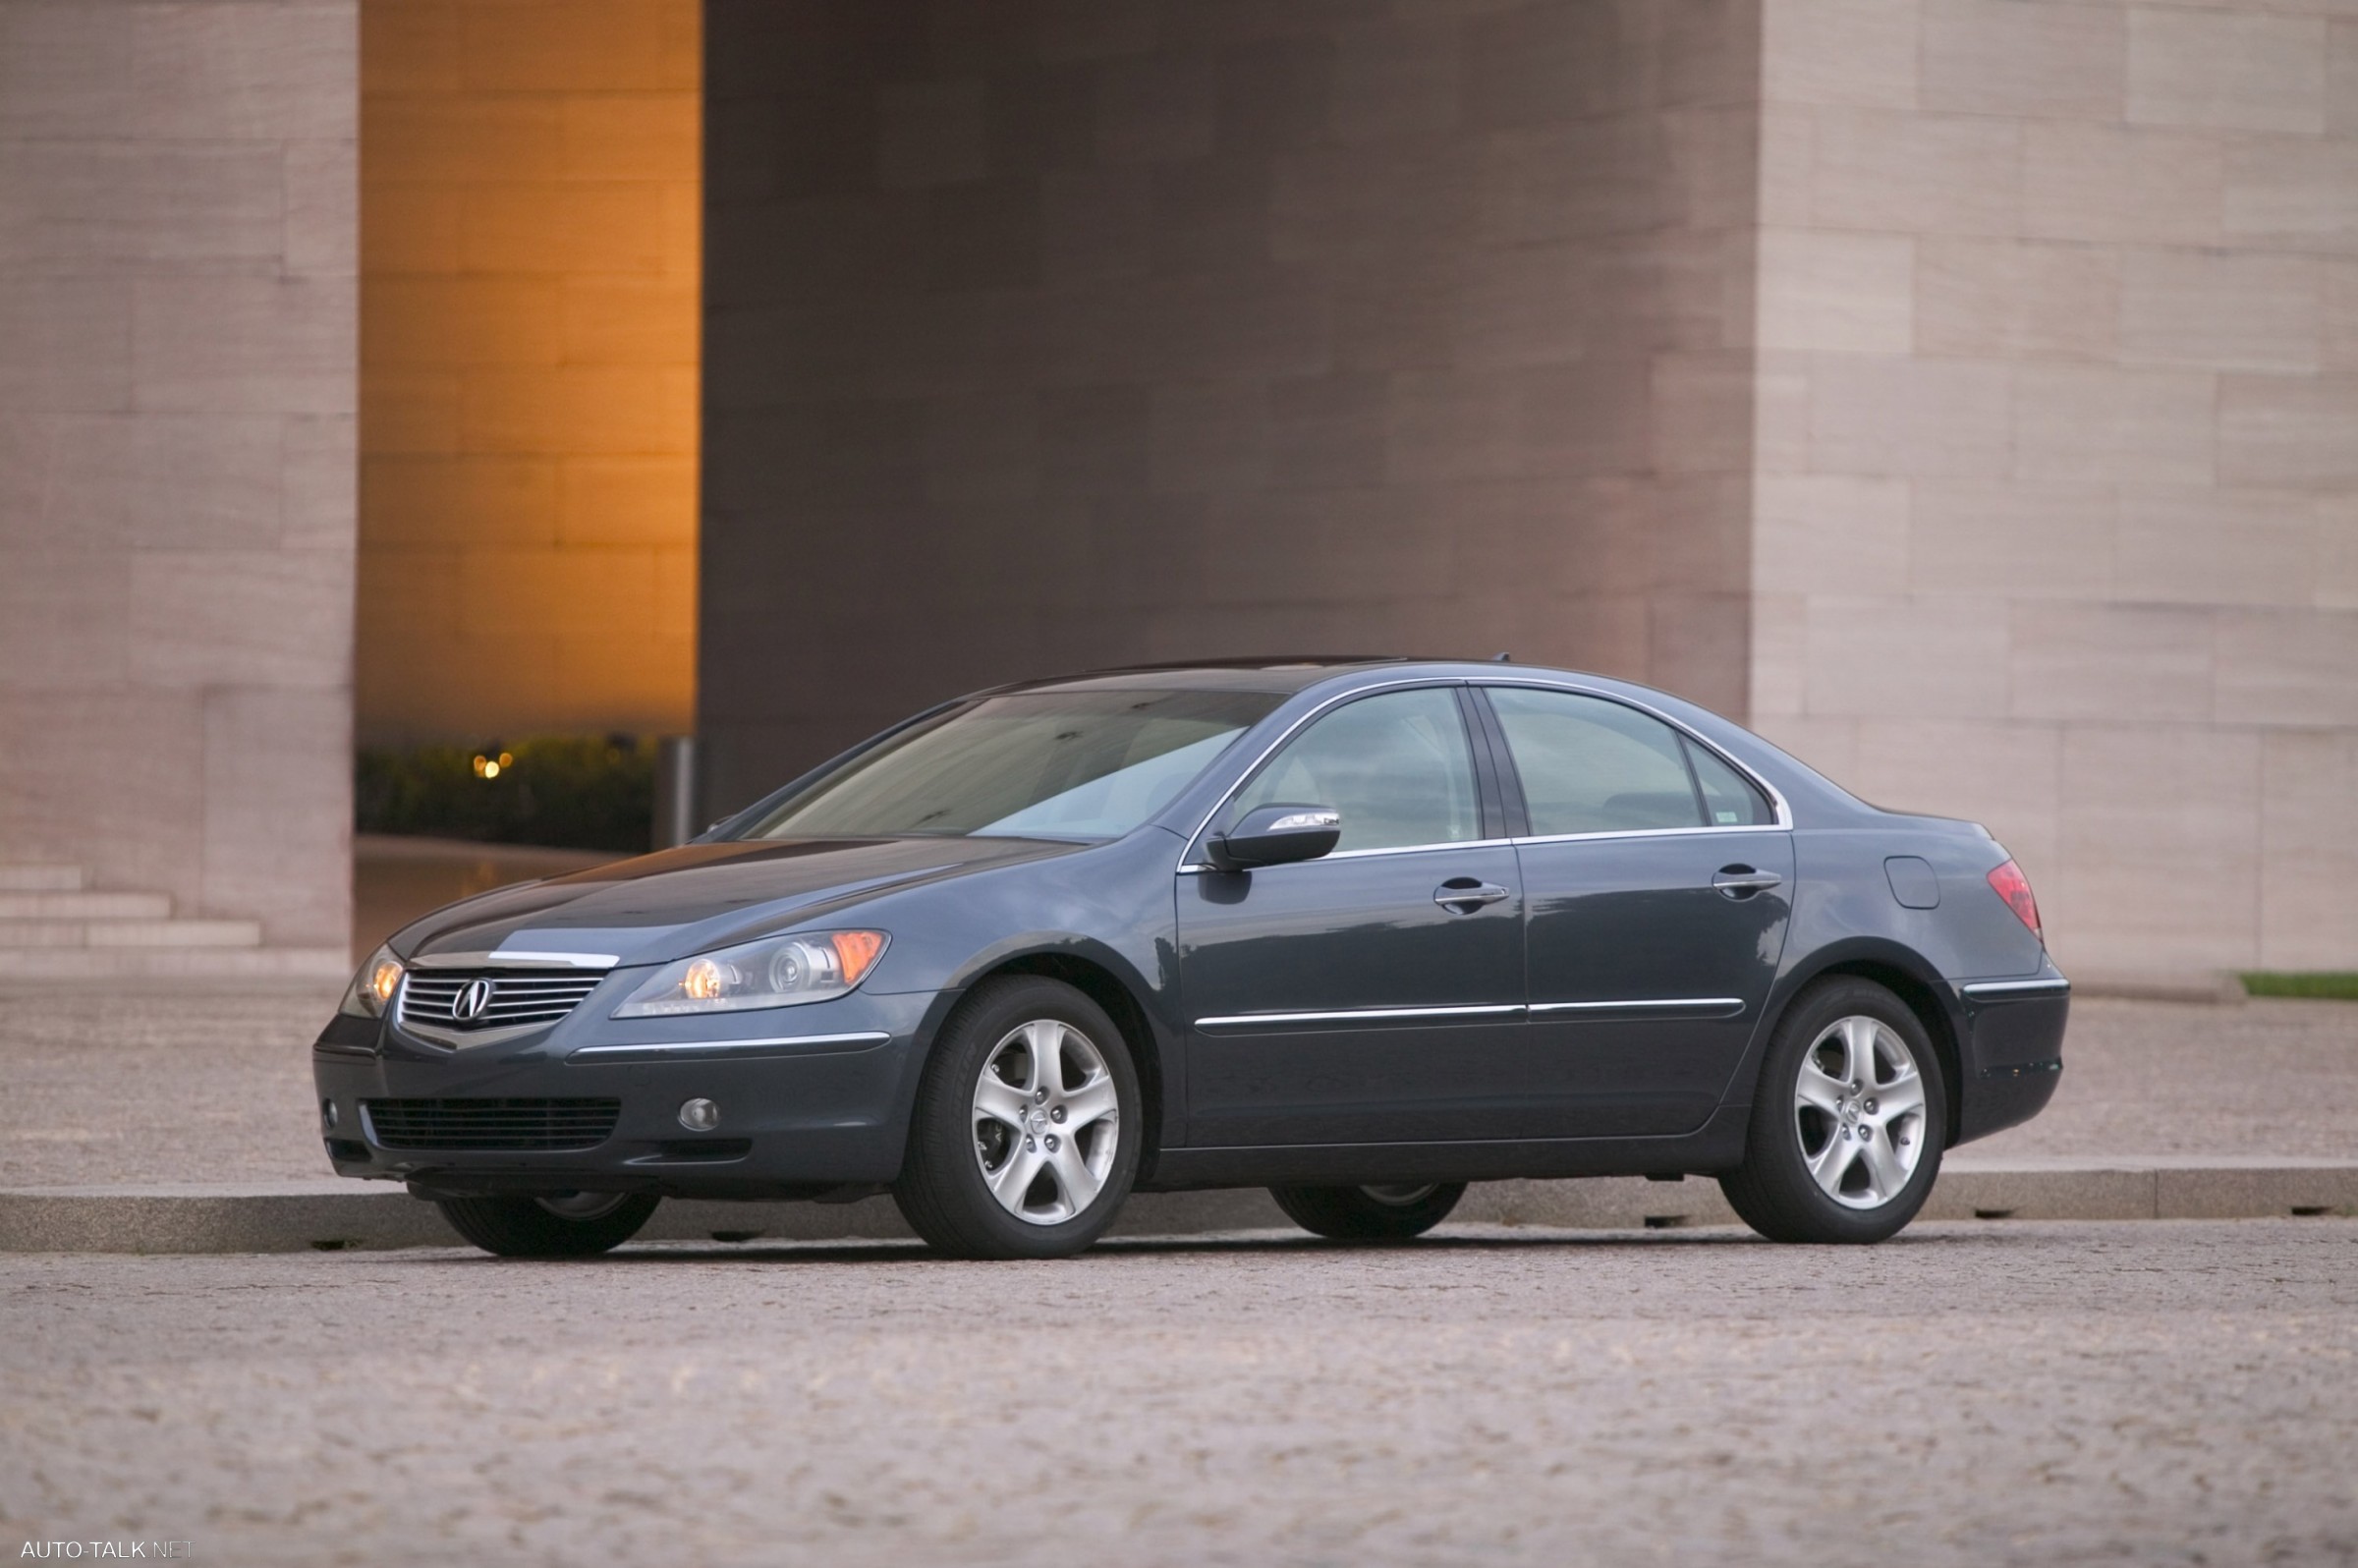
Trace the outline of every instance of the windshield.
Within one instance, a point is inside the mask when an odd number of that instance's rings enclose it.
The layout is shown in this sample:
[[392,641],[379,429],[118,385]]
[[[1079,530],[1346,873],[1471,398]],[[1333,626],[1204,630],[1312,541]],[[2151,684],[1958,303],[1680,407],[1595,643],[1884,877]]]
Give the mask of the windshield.
[[1276,706],[1279,697],[1256,692],[1130,691],[1030,693],[984,699],[904,731],[798,793],[743,833],[746,838],[819,836],[985,835],[1096,839],[1125,835],[1167,804],[1242,732]]

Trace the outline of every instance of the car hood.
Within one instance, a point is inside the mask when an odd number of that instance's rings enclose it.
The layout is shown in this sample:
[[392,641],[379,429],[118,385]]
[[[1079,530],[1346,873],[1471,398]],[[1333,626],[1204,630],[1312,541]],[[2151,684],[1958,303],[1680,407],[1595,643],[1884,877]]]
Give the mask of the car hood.
[[663,962],[802,924],[875,894],[1025,861],[1052,858],[1087,847],[1069,842],[997,837],[902,837],[868,839],[813,839],[694,844],[550,879],[494,890],[443,908],[398,932],[391,945],[405,961],[423,956],[488,955],[490,959],[563,955],[626,965]]

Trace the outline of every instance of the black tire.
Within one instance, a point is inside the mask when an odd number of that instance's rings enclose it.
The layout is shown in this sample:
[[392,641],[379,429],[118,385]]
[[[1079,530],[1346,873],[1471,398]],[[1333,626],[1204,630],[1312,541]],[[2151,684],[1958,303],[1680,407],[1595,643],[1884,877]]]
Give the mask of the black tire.
[[[1814,986],[1797,998],[1775,1030],[1756,1087],[1745,1160],[1736,1170],[1718,1178],[1723,1193],[1740,1217],[1765,1238],[1787,1243],[1865,1244],[1886,1240],[1915,1218],[1937,1178],[1945,1139],[1946,1090],[1940,1061],[1920,1019],[1890,990],[1866,980],[1841,976]],[[1839,1060],[1845,1044],[1836,1030],[1853,1019],[1873,1020],[1906,1047],[1922,1091],[1921,1110],[1888,1126],[1798,1104],[1805,1059]],[[1881,1136],[1884,1160],[1903,1161],[1908,1143],[1920,1140],[1914,1170],[1888,1194],[1880,1193],[1867,1158],[1869,1146]],[[1838,1138],[1846,1160],[1836,1181],[1856,1184],[1841,1200],[1829,1194],[1812,1172],[1812,1144],[1823,1153],[1835,1150]],[[1853,1076],[1847,1083],[1861,1086],[1844,1099],[1852,1117],[1877,1104],[1875,1087]],[[1888,1066],[1885,1042],[1872,1048],[1878,1075]],[[1860,1129],[1852,1155],[1851,1125]]]
[[1295,1222],[1313,1233],[1339,1241],[1370,1243],[1403,1242],[1424,1234],[1446,1217],[1467,1190],[1464,1182],[1421,1185],[1401,1184],[1385,1187],[1276,1186],[1268,1189],[1279,1206]]
[[[1050,978],[1022,976],[986,981],[968,996],[945,1025],[928,1059],[918,1093],[903,1170],[892,1191],[896,1204],[913,1229],[938,1254],[968,1260],[1052,1259],[1086,1250],[1112,1223],[1131,1189],[1146,1129],[1136,1072],[1127,1042],[1106,1013],[1079,989]],[[1014,1145],[991,1148],[988,1142],[1008,1136],[977,1116],[976,1097],[982,1074],[1021,1032],[1038,1023],[1054,1023],[1082,1036],[1100,1061],[1113,1090],[1112,1146],[1096,1191],[1069,1216],[1049,1223],[1018,1216],[993,1194],[983,1168],[985,1158],[1015,1158]],[[1043,1124],[1038,1136],[1044,1145],[1070,1136],[1072,1155],[1095,1157],[1095,1141],[1104,1131],[1056,1132]],[[1064,1193],[1062,1176],[1043,1168],[1040,1176],[1052,1194]],[[1073,1061],[1058,1048],[1058,1082],[1067,1082]]]
[[[555,1211],[532,1195],[436,1200],[445,1218],[467,1241],[496,1256],[515,1258],[568,1258],[600,1255],[629,1240],[643,1227],[660,1201],[656,1194],[614,1195],[613,1206],[577,1216]],[[573,1203],[588,1195],[551,1195],[552,1202]]]

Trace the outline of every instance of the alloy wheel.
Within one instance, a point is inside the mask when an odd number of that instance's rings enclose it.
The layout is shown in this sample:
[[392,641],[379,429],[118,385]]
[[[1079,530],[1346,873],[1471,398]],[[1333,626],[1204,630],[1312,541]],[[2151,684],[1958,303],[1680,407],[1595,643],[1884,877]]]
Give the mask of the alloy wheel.
[[1888,1025],[1871,1016],[1851,1015],[1828,1024],[1803,1055],[1795,1089],[1794,1108],[1804,1164],[1822,1192],[1847,1208],[1874,1209],[1895,1199],[1907,1186],[1924,1154],[1926,1096],[1921,1067],[1908,1043]]
[[1038,1019],[1006,1033],[986,1056],[974,1092],[972,1120],[976,1157],[987,1189],[1004,1209],[1026,1222],[1042,1226],[1062,1223],[1086,1211],[1111,1174],[1120,1136],[1116,1085],[1099,1048],[1082,1031],[1055,1019]]

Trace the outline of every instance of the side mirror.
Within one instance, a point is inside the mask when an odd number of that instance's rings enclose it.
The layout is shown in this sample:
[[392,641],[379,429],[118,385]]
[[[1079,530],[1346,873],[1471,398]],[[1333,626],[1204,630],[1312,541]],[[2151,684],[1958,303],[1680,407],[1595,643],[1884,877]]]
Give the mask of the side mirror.
[[1341,814],[1337,810],[1320,806],[1281,804],[1262,807],[1248,812],[1224,833],[1213,837],[1207,845],[1211,862],[1221,869],[1244,869],[1312,860],[1333,851],[1340,838]]

